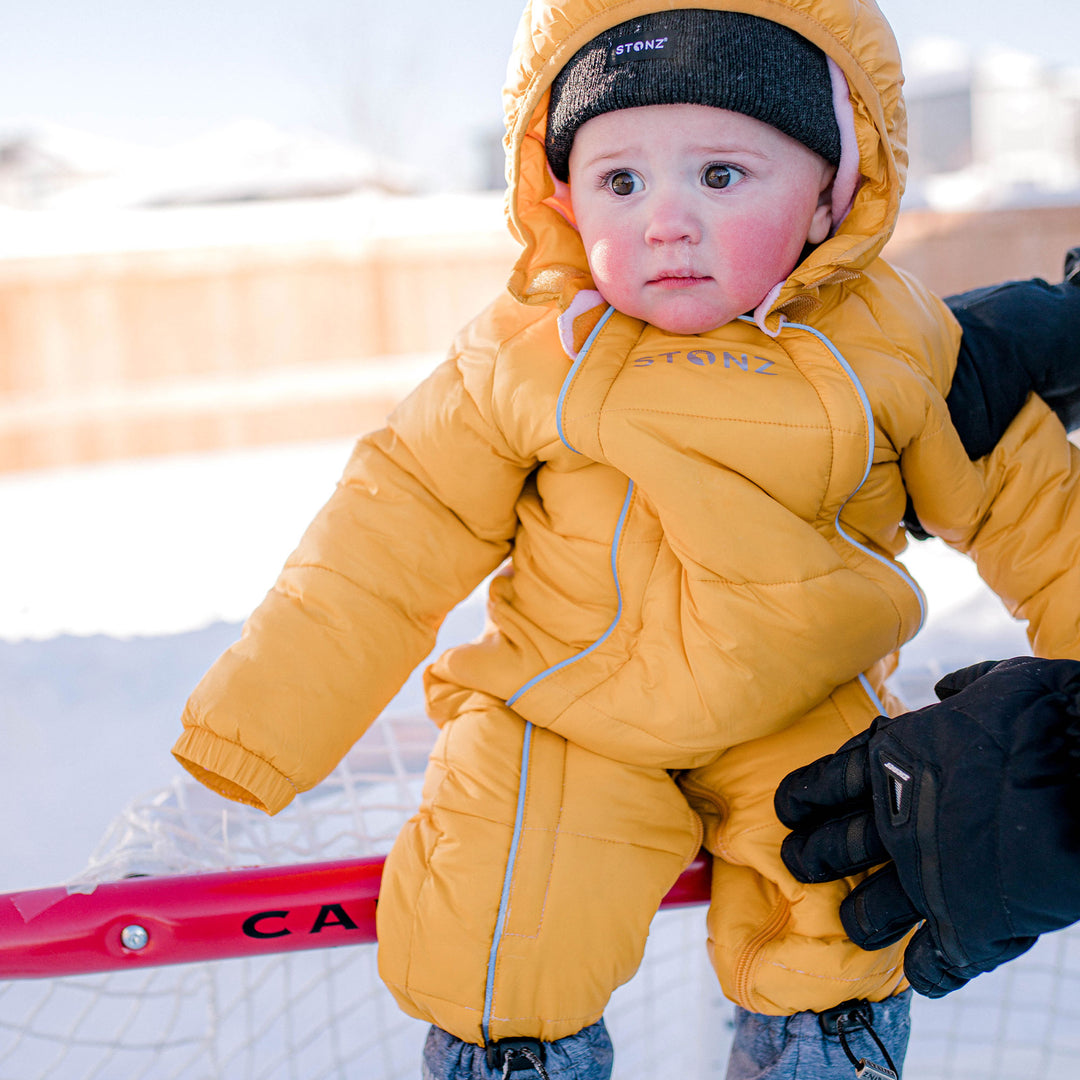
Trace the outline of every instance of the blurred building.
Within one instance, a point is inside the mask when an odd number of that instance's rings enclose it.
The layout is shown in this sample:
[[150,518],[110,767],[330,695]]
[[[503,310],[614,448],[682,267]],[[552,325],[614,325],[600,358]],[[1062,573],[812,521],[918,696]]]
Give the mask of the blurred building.
[[0,131],[0,205],[24,209],[36,209],[69,192],[119,174],[138,160],[140,150],[127,144],[57,125],[33,122],[15,125]]
[[975,55],[955,41],[926,40],[908,54],[906,94],[909,111],[910,179],[905,205],[949,211],[1039,205],[1080,201],[1080,67],[1053,67],[1032,56],[999,48]]
[[0,204],[18,208],[98,211],[108,209],[165,207],[338,196],[364,191],[406,193],[418,187],[413,170],[372,153],[361,146],[316,132],[283,130],[259,119],[240,119],[173,146],[126,147],[95,136],[46,125],[32,125],[0,137]]

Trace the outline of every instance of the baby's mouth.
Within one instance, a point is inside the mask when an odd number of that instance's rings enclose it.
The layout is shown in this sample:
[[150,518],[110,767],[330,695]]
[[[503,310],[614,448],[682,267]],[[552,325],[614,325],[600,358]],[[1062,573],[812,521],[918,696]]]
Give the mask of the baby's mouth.
[[692,272],[680,272],[663,272],[650,279],[647,284],[669,289],[688,288],[710,281],[710,277],[697,275]]

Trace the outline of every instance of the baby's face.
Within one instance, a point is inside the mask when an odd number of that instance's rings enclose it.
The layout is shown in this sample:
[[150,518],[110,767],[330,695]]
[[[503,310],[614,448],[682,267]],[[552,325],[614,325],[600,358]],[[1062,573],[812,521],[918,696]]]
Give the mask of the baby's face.
[[670,332],[692,334],[714,329],[751,310],[795,267],[806,242],[819,243],[827,237],[831,226],[829,195],[834,169],[823,158],[773,127],[745,115],[707,106],[681,104],[640,107],[603,114],[588,121],[577,131],[570,158],[570,198],[597,290],[614,308]]

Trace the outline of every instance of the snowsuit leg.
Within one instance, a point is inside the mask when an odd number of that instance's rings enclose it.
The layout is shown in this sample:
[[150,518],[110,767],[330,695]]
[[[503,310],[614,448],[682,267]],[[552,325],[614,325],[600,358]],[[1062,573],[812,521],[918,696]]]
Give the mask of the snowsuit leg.
[[553,1043],[599,1021],[612,991],[632,976],[640,963],[651,920],[663,896],[700,848],[701,822],[665,769],[633,766],[596,755],[548,730],[534,726],[497,700],[477,694],[457,717],[443,725],[428,766],[420,810],[401,832],[386,863],[378,912],[380,974],[404,1010],[472,1044],[481,1045],[523,1035]]
[[[871,999],[874,1029],[898,1068],[903,1060],[909,1033],[909,992],[903,992],[902,943],[872,953],[861,950],[848,939],[839,918],[839,904],[849,889],[846,881],[806,887],[793,879],[780,859],[780,844],[786,832],[772,811],[772,793],[792,761],[816,759],[825,747],[838,745],[869,724],[879,709],[859,681],[840,687],[832,697],[783,731],[730,749],[711,765],[685,773],[680,783],[705,820],[705,845],[713,854],[713,887],[708,919],[710,955],[726,995],[737,1004],[736,1031],[726,1080],[849,1080],[856,1072],[837,1035],[824,1032],[819,1014],[853,999]],[[864,1030],[850,1035],[850,1046],[856,1055],[885,1065],[882,1055]],[[732,896],[745,898],[743,903],[731,903]]]
[[906,941],[869,953],[848,940],[839,916],[839,906],[851,887],[847,880],[819,885],[802,885],[789,874],[780,857],[780,845],[787,831],[776,817],[772,804],[773,792],[795,763],[813,761],[867,726],[879,710],[858,681],[840,687],[831,697],[794,724],[778,732],[728,749],[712,764],[686,772],[679,780],[686,794],[705,822],[705,846],[713,855],[711,904],[707,918],[709,954],[726,996],[737,1005],[756,1014],[783,1016],[805,1011],[822,1012],[854,998],[880,1002],[905,988],[901,959]]

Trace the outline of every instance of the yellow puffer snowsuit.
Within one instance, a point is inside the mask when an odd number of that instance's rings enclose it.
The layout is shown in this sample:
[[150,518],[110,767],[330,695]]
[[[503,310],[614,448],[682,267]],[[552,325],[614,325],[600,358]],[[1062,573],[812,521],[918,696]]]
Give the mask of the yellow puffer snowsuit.
[[836,910],[848,884],[802,887],[783,870],[771,794],[789,768],[832,750],[892,703],[884,688],[893,653],[920,628],[922,595],[894,559],[906,542],[900,524],[908,491],[924,524],[976,558],[984,576],[1030,628],[1037,653],[1080,657],[1080,463],[1052,412],[1033,398],[989,458],[969,463],[944,406],[960,333],[944,306],[877,256],[895,222],[906,164],[900,68],[890,30],[871,0],[719,0],[682,5],[740,10],[788,24],[832,56],[849,82],[862,185],[841,228],[796,268],[766,313],[681,340],[589,301],[590,280],[578,235],[554,207],[542,143],[548,87],[559,66],[598,31],[662,6],[655,0],[534,0],[522,20],[506,90],[509,225],[524,246],[509,289],[459,335],[446,362],[398,408],[384,430],[361,439],[341,481],[236,644],[221,657],[192,694],[175,754],[196,776],[225,795],[276,812],[332,769],[431,648],[442,617],[492,572],[488,629],[479,641],[450,650],[425,672],[430,713],[441,728],[419,809],[388,861],[379,911],[381,973],[404,1009],[475,1043],[517,1034],[556,1040],[598,1019],[612,990],[635,972],[656,905],[703,841],[716,857],[708,925],[711,954],[726,994],[750,1010],[778,1014],[891,995],[902,987],[901,947],[863,953],[846,940]]

